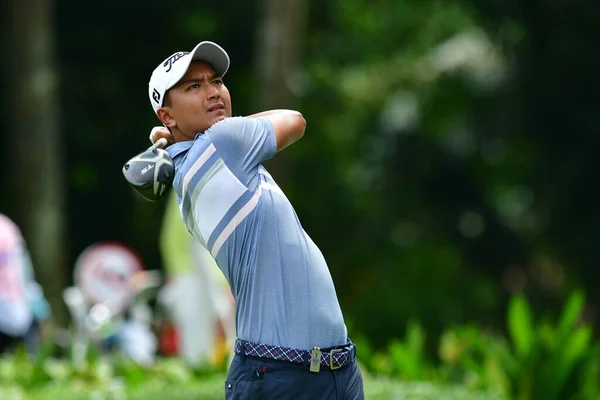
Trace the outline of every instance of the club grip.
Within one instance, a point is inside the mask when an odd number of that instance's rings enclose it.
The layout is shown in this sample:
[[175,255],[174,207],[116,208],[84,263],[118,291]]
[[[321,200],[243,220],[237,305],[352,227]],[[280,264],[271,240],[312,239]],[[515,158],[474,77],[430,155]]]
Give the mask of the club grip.
[[159,138],[154,144],[148,148],[149,151],[153,150],[157,148],[161,148],[161,149],[167,146],[168,145],[168,141],[164,138]]

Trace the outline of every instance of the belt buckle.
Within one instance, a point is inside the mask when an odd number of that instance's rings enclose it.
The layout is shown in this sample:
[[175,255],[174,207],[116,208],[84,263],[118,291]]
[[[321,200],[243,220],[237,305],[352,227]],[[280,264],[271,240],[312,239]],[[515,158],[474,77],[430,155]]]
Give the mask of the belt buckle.
[[331,370],[335,370],[340,368],[343,366],[341,365],[334,367],[334,362],[333,355],[342,351],[342,349],[332,349],[329,354],[329,365]]

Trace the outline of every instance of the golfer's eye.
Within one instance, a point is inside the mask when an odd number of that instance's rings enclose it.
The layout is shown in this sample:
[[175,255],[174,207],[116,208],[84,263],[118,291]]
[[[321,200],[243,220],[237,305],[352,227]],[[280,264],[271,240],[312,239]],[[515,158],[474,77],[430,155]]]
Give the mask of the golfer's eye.
[[189,89],[195,89],[200,87],[200,85],[198,84],[194,84],[190,86]]
[[222,85],[223,83],[224,82],[220,79],[216,79],[218,80],[214,80],[213,83],[215,85]]

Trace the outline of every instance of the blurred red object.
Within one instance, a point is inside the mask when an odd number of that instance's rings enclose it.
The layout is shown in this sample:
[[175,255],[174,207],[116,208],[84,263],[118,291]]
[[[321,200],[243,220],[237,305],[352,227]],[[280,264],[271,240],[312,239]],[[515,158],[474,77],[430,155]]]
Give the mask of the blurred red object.
[[167,356],[177,356],[179,349],[179,339],[176,327],[171,323],[167,323],[162,327],[159,339],[159,351],[162,355]]

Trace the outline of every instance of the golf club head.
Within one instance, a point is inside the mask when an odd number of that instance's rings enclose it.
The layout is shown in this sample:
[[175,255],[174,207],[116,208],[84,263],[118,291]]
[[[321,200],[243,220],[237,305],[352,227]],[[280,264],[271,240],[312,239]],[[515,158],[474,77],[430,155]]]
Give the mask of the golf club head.
[[168,153],[160,147],[166,146],[167,141],[163,138],[158,140],[155,144],[143,152],[130,159],[123,167],[122,171],[125,178],[132,188],[145,199],[152,202],[159,200],[167,193],[167,189],[171,187],[174,177],[174,165],[172,160]]

